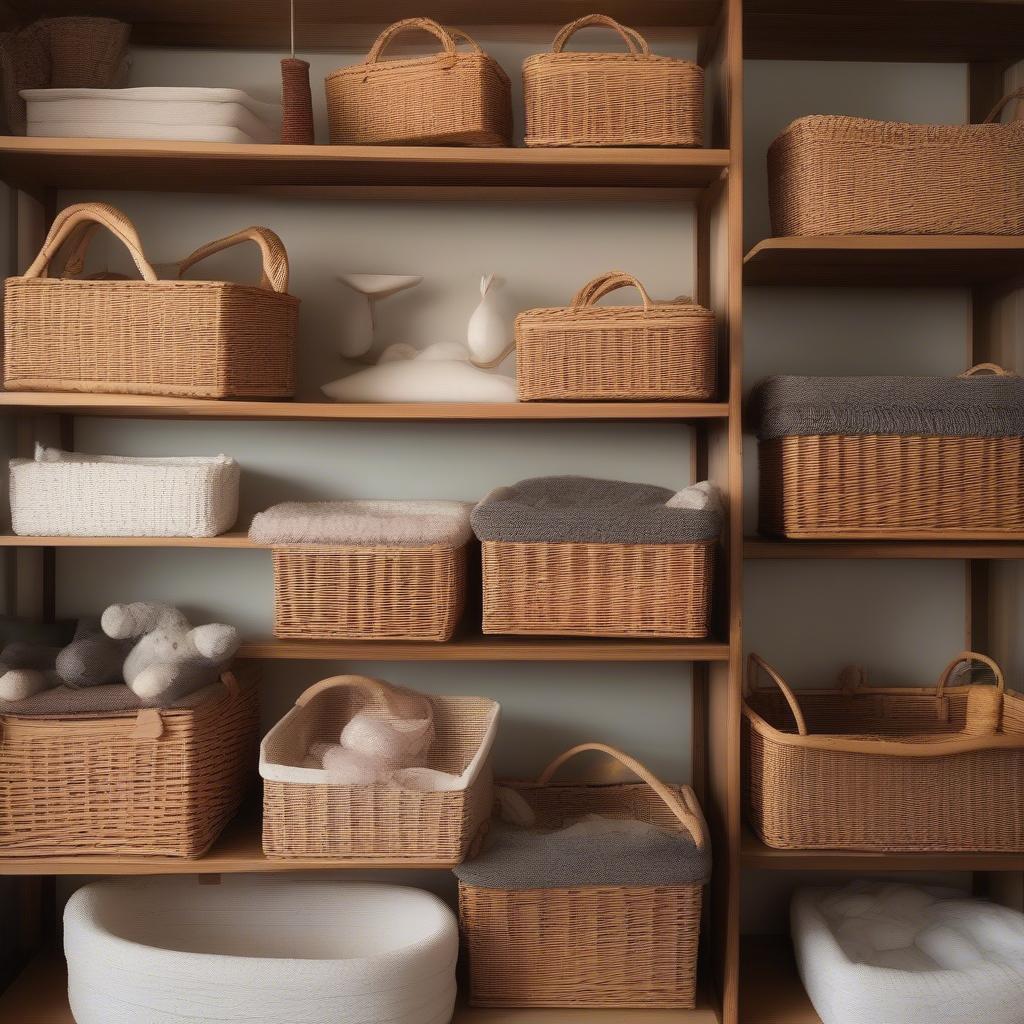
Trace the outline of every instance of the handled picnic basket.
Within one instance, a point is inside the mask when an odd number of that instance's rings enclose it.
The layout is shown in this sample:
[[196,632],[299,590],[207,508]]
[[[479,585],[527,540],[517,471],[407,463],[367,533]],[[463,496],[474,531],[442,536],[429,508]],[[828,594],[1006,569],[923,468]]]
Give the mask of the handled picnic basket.
[[[704,70],[692,61],[653,55],[643,35],[604,15],[592,14],[566,25],[556,36],[550,52],[530,56],[523,64],[525,142],[528,147],[589,147],[642,146],[694,147],[703,145]],[[565,52],[564,46],[577,31],[588,26],[604,26],[617,32],[629,53],[587,52]]]
[[[58,215],[38,256],[23,276],[7,278],[5,290],[5,385],[9,390],[90,392],[208,398],[288,398],[294,394],[298,300],[288,293],[288,256],[278,236],[266,228],[252,227],[202,246],[179,264],[180,273],[211,254],[248,241],[258,244],[264,261],[260,286],[213,281],[160,281],[144,254],[134,226],[121,211],[100,202],[70,206]],[[65,275],[80,271],[88,244],[100,226],[115,236],[128,250],[143,280],[54,278],[46,274],[65,241],[73,244]]]
[[[1006,689],[1000,666],[984,655],[965,651],[948,664],[935,687],[868,687],[860,670],[846,670],[837,688],[794,691],[760,656],[750,655],[744,693],[744,781],[750,825],[768,846],[783,849],[843,849],[877,851],[957,851],[1024,852],[1024,696]],[[954,685],[974,662],[986,666],[995,678],[995,686]],[[773,690],[755,684],[759,670],[774,683]]]
[[[714,397],[716,382],[716,327],[713,313],[699,305],[684,299],[655,304],[638,278],[622,271],[612,271],[595,278],[577,292],[569,307],[544,308],[522,311],[515,319],[518,397],[522,401],[555,400],[655,400],[704,401]],[[609,293],[633,286],[641,296],[642,306],[596,306],[597,301]]]
[[[566,888],[500,888],[501,880],[459,881],[460,922],[468,955],[471,1006],[492,1006],[693,1008],[695,1001],[697,959],[703,884],[709,864],[707,827],[691,788],[666,785],[628,754],[606,744],[586,743],[567,750],[548,765],[535,782],[502,782],[519,793],[534,813],[538,830],[560,829],[568,818],[588,815],[641,821],[692,838],[696,881],[687,884],[655,885],[578,885]],[[602,752],[640,778],[640,783],[589,784],[552,782],[554,775],[564,763],[586,751]],[[594,837],[595,858],[600,859],[600,837]]]
[[[425,18],[410,18],[392,24],[381,33],[362,62],[336,70],[325,81],[330,142],[336,145],[449,145],[497,147],[510,145],[512,124],[510,82],[503,69],[465,33]],[[383,61],[383,50],[400,34],[416,30],[432,34],[441,42],[442,52],[434,55]],[[470,52],[459,52],[459,43],[469,44]]]
[[[260,773],[264,781],[263,848],[268,857],[284,859],[371,860],[453,864],[461,860],[478,830],[488,818],[492,801],[491,750],[497,729],[500,706],[490,699],[468,696],[422,696],[394,687],[384,681],[356,675],[344,675],[321,680],[302,693],[286,716],[266,736],[260,748]],[[313,742],[337,743],[344,725],[358,712],[384,717],[407,706],[411,699],[430,702],[436,736],[425,767],[461,776],[461,789],[429,792],[404,788],[393,781],[364,785],[331,784],[325,770],[305,766]]]

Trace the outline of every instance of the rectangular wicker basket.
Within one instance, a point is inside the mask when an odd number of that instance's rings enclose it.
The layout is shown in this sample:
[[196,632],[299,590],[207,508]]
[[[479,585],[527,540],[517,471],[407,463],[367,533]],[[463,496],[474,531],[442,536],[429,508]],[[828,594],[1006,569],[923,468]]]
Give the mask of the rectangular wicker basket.
[[149,856],[197,858],[206,852],[239,807],[252,775],[259,730],[257,691],[254,682],[225,673],[223,686],[200,692],[195,701],[178,708],[38,716],[0,713],[0,857]]
[[[263,255],[263,277],[260,287],[213,281],[160,280],[144,256],[137,233],[123,213],[105,204],[89,203],[68,207],[56,218],[39,255],[23,276],[7,278],[5,290],[5,385],[9,390],[93,392],[207,398],[289,398],[295,391],[295,349],[299,301],[288,293],[288,256],[279,238],[266,228],[250,228],[201,247],[178,265],[181,273],[204,257],[246,241],[256,241]],[[47,269],[65,240],[78,243],[64,274],[80,270],[87,246],[98,225],[106,228],[126,246],[143,280],[48,277]]]
[[342,729],[355,713],[366,712],[383,717],[396,698],[396,689],[381,681],[359,676],[338,676],[315,683],[299,697],[293,709],[266,735],[260,750],[260,772],[264,780],[263,848],[268,857],[284,859],[377,860],[457,864],[462,859],[475,835],[489,816],[492,800],[491,749],[497,729],[499,705],[490,699],[468,696],[430,696],[436,738],[426,767],[463,776],[463,789],[426,792],[402,788],[396,784],[342,785],[327,783],[324,770],[304,768],[312,742],[337,743]]
[[[510,82],[503,69],[462,31],[442,26],[427,18],[411,18],[392,24],[380,34],[363,62],[333,71],[325,80],[330,141],[334,145],[452,145],[490,147],[510,146],[512,124]],[[444,52],[428,56],[382,61],[383,50],[398,34],[415,30],[429,32],[441,42]],[[458,52],[459,43],[469,43],[469,53]]]
[[[570,306],[522,311],[515,319],[518,397],[523,401],[550,400],[663,400],[702,401],[714,398],[717,356],[715,317],[709,310],[686,300],[655,304],[637,278],[620,271],[612,271],[589,282],[575,295]],[[634,286],[641,294],[643,306],[596,307],[595,302],[613,290]]]
[[[550,52],[529,57],[523,64],[525,142],[528,147],[617,147],[640,146],[693,147],[703,144],[704,98],[704,71],[695,62],[654,55],[642,35],[601,14],[580,18],[560,30]],[[564,52],[565,43],[580,29],[592,25],[607,26],[618,33],[628,48],[628,53]]]
[[[844,849],[888,852],[909,851],[1024,852],[1024,696],[1004,689],[1003,675],[991,658],[964,652],[949,665],[935,688],[868,688],[855,670],[844,674],[841,688],[794,691],[757,655],[751,657],[744,703],[744,783],[750,824],[768,846],[783,849]],[[995,677],[997,686],[949,685],[972,661],[988,665]],[[753,685],[756,669],[763,669],[777,686],[775,690]]]

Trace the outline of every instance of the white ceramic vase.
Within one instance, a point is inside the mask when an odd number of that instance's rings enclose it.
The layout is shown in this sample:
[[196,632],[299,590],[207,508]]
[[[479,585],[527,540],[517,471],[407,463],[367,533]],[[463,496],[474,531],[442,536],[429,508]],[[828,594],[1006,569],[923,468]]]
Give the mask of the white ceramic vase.
[[497,294],[500,283],[493,273],[481,278],[480,287],[481,300],[468,321],[467,340],[471,360],[476,366],[484,368],[496,367],[511,352],[511,344],[508,317]]

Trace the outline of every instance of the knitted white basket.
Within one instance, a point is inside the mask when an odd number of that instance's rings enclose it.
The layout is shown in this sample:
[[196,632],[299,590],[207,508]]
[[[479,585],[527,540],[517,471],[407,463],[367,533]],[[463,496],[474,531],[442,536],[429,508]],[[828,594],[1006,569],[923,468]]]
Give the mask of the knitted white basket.
[[13,532],[25,536],[74,536],[211,537],[232,528],[238,515],[239,465],[228,457],[141,458],[85,455],[38,447],[34,459],[13,459],[10,464],[10,498]]

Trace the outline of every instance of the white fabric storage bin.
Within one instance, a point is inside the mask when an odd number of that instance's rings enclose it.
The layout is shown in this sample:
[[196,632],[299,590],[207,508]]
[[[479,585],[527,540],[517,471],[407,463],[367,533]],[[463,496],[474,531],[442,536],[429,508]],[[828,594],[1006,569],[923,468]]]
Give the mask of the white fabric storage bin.
[[966,898],[956,890],[875,882],[857,882],[842,888],[807,888],[796,891],[791,908],[791,926],[798,968],[809,997],[824,1024],[1020,1024],[1024,1005],[1024,915],[998,905]]
[[151,458],[88,455],[38,447],[34,459],[15,459],[10,461],[10,498],[13,532],[23,536],[75,536],[212,537],[231,529],[237,519],[240,467],[228,456]]
[[454,1010],[458,934],[455,916],[445,903],[431,893],[402,886],[225,874],[218,886],[199,885],[194,878],[170,876],[103,881],[80,888],[69,900],[63,918],[71,1010],[77,1024],[187,1024],[243,1021],[250,1024],[447,1024]]

